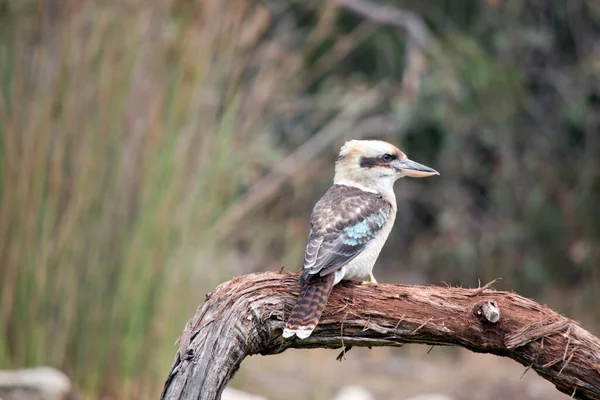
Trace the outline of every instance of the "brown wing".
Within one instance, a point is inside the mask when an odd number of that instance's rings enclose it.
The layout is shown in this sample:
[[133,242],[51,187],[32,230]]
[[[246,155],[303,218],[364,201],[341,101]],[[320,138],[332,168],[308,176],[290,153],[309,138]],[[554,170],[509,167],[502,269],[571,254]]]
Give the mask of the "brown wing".
[[356,257],[377,234],[388,220],[391,213],[391,204],[375,193],[366,192],[356,188],[340,185],[333,185],[315,206],[311,219],[311,227],[306,248],[303,272],[300,279],[300,292],[294,307],[285,325],[282,336],[287,339],[295,335],[301,339],[308,338],[317,325],[334,284],[334,272]]
[[306,248],[302,277],[304,281],[317,274],[323,276],[332,273],[345,265],[358,255],[383,227],[390,217],[392,208],[391,204],[375,193],[363,191],[357,188],[341,185],[333,185],[315,206],[311,219],[311,227]]

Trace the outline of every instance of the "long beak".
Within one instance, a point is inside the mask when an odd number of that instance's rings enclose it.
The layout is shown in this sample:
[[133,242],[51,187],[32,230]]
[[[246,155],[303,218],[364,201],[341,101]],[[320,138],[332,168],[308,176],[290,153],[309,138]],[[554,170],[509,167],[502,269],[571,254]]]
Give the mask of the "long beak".
[[434,175],[440,175],[437,171],[431,168],[408,159],[401,161],[397,161],[394,166],[397,170],[401,171],[404,175],[409,177],[418,178],[426,177]]

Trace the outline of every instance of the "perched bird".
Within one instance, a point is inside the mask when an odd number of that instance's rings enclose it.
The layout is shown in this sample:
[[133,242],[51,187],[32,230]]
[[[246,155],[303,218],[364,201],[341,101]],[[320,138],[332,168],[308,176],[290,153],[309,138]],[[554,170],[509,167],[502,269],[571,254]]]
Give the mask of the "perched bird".
[[331,187],[316,204],[312,212],[308,242],[305,249],[304,265],[300,279],[300,293],[283,331],[283,338],[289,338],[295,335],[302,340],[309,337],[317,325],[333,286],[344,280],[359,280],[376,284],[372,269],[391,230],[395,219],[397,207],[393,186],[396,180],[405,176],[417,178],[440,174],[433,169],[410,160],[402,151],[387,142],[376,140],[351,140],[344,144],[336,160],[334,182]]

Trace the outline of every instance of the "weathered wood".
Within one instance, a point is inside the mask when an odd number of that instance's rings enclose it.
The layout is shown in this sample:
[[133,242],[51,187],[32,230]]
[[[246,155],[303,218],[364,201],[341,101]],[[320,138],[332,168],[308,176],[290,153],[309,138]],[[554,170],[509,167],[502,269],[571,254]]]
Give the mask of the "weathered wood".
[[222,284],[211,293],[189,322],[180,339],[180,349],[171,367],[161,399],[217,399],[246,356],[254,354],[270,355],[280,353],[289,348],[337,348],[347,346],[401,346],[406,343],[424,343],[434,345],[458,345],[473,351],[508,357],[530,368],[555,385],[557,389],[578,399],[600,399],[600,340],[574,322],[533,301],[512,293],[490,290],[486,288],[472,289],[381,284],[377,286],[346,283],[335,286],[318,327],[307,340],[283,340],[281,336],[284,320],[291,310],[298,292],[297,275],[268,272],[238,277]]

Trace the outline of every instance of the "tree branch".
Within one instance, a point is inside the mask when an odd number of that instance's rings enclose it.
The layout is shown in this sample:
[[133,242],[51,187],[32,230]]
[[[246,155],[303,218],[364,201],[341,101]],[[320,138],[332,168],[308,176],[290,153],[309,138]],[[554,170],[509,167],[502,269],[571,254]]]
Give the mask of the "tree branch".
[[384,6],[365,0],[334,0],[337,4],[359,15],[361,15],[379,23],[399,27],[406,30],[412,41],[420,48],[424,48],[429,44],[430,38],[429,30],[419,15],[411,11],[388,6]]
[[411,98],[420,91],[421,77],[425,69],[425,58],[422,52],[431,46],[431,35],[426,25],[420,16],[412,11],[400,9],[388,5],[384,6],[365,0],[333,0],[340,6],[354,13],[365,17],[380,24],[389,25],[401,28],[405,30],[408,38],[406,49],[406,64],[403,76],[403,93],[405,97]]
[[283,340],[281,336],[283,324],[292,307],[298,292],[297,275],[268,272],[237,277],[220,285],[213,293],[207,295],[205,304],[198,309],[180,338],[180,349],[171,367],[161,399],[217,399],[246,356],[256,354],[268,355],[280,353],[289,348],[336,348],[352,346],[401,346],[406,343],[424,343],[432,345],[457,345],[473,351],[508,357],[534,370],[545,379],[551,382],[561,391],[579,399],[600,399],[600,340],[570,320],[541,305],[513,293],[489,290],[486,286],[476,289],[379,284],[375,286],[346,283],[335,286],[318,327],[307,340]]

